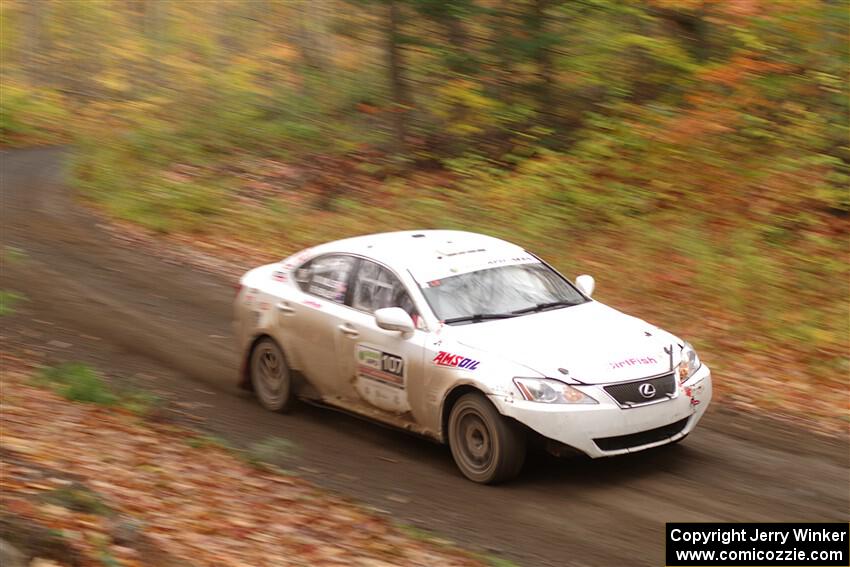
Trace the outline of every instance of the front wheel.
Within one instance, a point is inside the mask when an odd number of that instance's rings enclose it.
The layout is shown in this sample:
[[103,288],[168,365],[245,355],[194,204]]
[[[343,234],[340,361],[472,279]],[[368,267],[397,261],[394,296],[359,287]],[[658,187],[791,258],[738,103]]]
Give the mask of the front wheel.
[[452,454],[457,465],[463,474],[472,481],[487,484],[493,484],[509,480],[517,476],[521,470],[526,456],[526,436],[518,425],[502,416],[483,394],[469,393],[461,397],[452,407],[448,424],[449,442]]
[[283,352],[276,342],[270,338],[264,338],[255,345],[250,358],[250,377],[255,392],[262,406],[271,411],[286,412],[291,408],[293,402],[291,373],[287,365]]

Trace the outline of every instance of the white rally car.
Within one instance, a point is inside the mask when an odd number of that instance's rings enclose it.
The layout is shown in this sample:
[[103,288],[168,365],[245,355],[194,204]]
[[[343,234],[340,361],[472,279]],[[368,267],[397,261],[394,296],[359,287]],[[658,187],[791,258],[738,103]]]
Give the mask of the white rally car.
[[520,473],[529,440],[542,440],[555,454],[573,448],[592,457],[613,456],[675,442],[688,435],[703,415],[713,394],[710,372],[689,344],[661,329],[591,299],[594,283],[590,276],[578,276],[575,285],[529,251],[501,240],[469,232],[429,230],[367,235],[324,244],[296,254],[280,262],[255,268],[243,276],[235,307],[235,332],[244,355],[242,386],[253,390],[263,406],[274,411],[287,411],[295,396],[333,406],[448,443],[458,467],[471,480],[484,483],[502,482]]

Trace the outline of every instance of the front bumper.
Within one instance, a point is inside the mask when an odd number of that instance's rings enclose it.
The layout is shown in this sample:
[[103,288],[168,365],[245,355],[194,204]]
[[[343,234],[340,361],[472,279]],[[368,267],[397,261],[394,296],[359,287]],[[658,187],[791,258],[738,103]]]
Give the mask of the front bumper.
[[677,441],[690,433],[704,414],[712,396],[712,383],[709,369],[704,363],[699,370],[683,384],[678,385],[673,397],[664,401],[624,409],[604,391],[601,385],[573,386],[598,400],[599,404],[545,404],[501,396],[490,396],[493,402],[502,414],[513,418],[545,437],[577,449],[594,458],[635,452]]

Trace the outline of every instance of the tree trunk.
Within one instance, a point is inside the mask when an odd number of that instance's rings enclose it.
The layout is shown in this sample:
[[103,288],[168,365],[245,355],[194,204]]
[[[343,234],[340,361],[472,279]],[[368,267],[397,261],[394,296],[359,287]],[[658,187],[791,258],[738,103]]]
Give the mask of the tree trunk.
[[470,75],[474,74],[472,59],[468,44],[469,40],[468,34],[462,19],[455,14],[449,13],[441,20],[447,31],[447,38],[452,51],[452,56],[450,62],[450,68],[453,72],[466,75]]
[[496,62],[496,69],[491,80],[491,89],[497,99],[504,103],[510,103],[513,99],[512,92],[514,85],[512,58],[508,47],[508,43],[511,37],[511,26],[513,19],[510,0],[504,0],[494,11],[492,22],[492,35],[490,41],[493,51],[492,56]]
[[[537,87],[538,93],[539,109],[541,116],[545,116],[544,122],[548,125],[554,126],[557,121],[557,111],[555,98],[554,67],[551,48],[546,40],[535,51],[535,60],[537,64],[539,81]],[[540,38],[546,35],[546,22],[547,16],[545,12],[550,0],[535,0],[533,7],[533,16],[531,20],[533,31],[536,37]]]
[[407,130],[407,115],[410,105],[409,93],[403,76],[404,72],[403,54],[399,39],[401,20],[400,6],[396,0],[388,0],[387,52],[392,102],[392,114],[395,139],[399,152],[403,152],[405,147]]
[[42,47],[43,15],[43,8],[46,8],[46,3],[36,0],[29,0],[26,4],[23,48],[21,54],[21,66],[31,84],[38,85],[43,83],[40,63],[44,54],[40,53]]
[[139,96],[148,88],[154,90],[167,87],[167,78],[166,67],[162,60],[164,49],[165,37],[163,32],[167,25],[168,7],[165,0],[144,0],[142,6],[142,19],[143,35],[146,39],[146,50],[148,55],[147,76],[135,77],[132,80],[134,96]]

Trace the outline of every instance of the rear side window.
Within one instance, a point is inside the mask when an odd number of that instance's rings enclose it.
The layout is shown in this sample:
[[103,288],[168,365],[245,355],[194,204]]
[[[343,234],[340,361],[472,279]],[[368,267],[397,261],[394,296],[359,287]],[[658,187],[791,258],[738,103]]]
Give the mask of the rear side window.
[[355,261],[354,257],[342,255],[329,255],[316,258],[306,263],[296,270],[295,281],[302,291],[335,302],[344,303],[347,291],[348,280]]
[[366,260],[362,260],[353,284],[352,297],[352,307],[371,313],[378,309],[390,307],[399,307],[405,310],[416,320],[417,314],[414,304],[402,283],[392,272],[373,262]]

